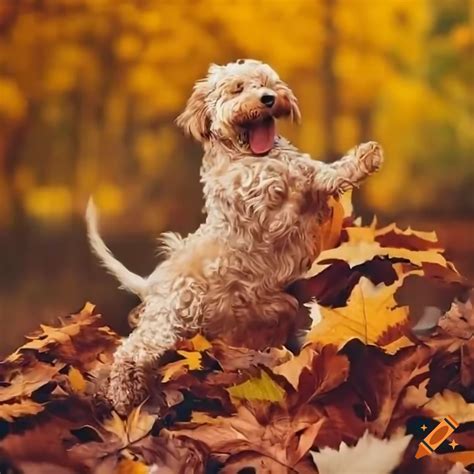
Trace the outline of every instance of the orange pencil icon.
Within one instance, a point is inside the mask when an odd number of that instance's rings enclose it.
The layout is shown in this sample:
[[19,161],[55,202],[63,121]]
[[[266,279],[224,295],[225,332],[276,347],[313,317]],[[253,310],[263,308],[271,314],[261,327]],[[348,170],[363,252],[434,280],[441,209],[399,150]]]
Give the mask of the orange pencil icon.
[[420,443],[418,449],[415,455],[416,459],[421,458],[432,453],[456,430],[459,425],[459,423],[449,416],[446,416]]

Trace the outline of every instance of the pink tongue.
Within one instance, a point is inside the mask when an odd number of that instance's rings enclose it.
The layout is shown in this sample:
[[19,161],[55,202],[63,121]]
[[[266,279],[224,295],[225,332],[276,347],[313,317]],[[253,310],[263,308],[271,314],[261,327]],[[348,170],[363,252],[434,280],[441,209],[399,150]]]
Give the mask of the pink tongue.
[[266,153],[272,149],[274,144],[275,136],[275,123],[273,119],[256,123],[251,126],[249,130],[249,141],[250,147],[253,153],[258,154],[262,154]]

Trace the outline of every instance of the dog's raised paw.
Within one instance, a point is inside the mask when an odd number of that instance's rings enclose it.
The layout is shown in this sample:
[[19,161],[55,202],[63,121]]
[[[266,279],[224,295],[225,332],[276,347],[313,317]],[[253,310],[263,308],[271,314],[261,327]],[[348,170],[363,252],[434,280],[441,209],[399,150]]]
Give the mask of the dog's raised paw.
[[356,154],[358,161],[363,165],[367,172],[371,173],[379,170],[383,163],[384,157],[382,148],[376,141],[371,141],[366,143],[362,144],[357,147]]

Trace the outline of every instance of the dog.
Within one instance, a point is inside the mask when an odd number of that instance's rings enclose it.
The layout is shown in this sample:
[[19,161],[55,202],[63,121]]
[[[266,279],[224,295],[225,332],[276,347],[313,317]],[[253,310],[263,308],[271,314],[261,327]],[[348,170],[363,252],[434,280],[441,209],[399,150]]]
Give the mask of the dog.
[[204,189],[206,220],[196,231],[184,238],[172,233],[163,234],[161,245],[165,258],[148,277],[143,278],[131,272],[113,256],[99,235],[96,209],[90,202],[86,216],[90,244],[106,269],[118,279],[123,288],[138,295],[142,301],[134,330],[116,351],[106,395],[119,413],[126,413],[147,398],[150,373],[160,356],[180,339],[188,337],[200,331],[210,339],[218,337],[232,344],[258,348],[283,344],[295,320],[299,302],[284,289],[305,274],[321,250],[321,225],[329,218],[328,200],[359,184],[382,165],[383,151],[377,143],[369,142],[356,147],[335,163],[325,164],[299,151],[276,132],[276,119],[287,117],[299,122],[300,113],[295,95],[270,66],[257,60],[243,59],[224,65],[211,65],[205,78],[197,82],[183,112],[177,119],[177,125],[203,145],[204,155],[200,174]]

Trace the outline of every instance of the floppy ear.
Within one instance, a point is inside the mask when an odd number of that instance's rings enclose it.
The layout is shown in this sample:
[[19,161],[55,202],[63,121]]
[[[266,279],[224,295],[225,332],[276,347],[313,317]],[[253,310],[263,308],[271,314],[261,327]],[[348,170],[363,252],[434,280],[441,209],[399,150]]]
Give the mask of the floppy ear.
[[210,87],[207,79],[203,79],[195,84],[192,95],[188,100],[185,109],[176,119],[176,124],[184,130],[188,134],[198,141],[201,142],[209,137],[211,122],[208,109],[206,102],[206,98],[210,91]]
[[298,104],[297,98],[292,91],[285,82],[279,81],[276,87],[276,91],[279,96],[289,105],[291,120],[297,123],[299,123],[301,119],[301,113]]

